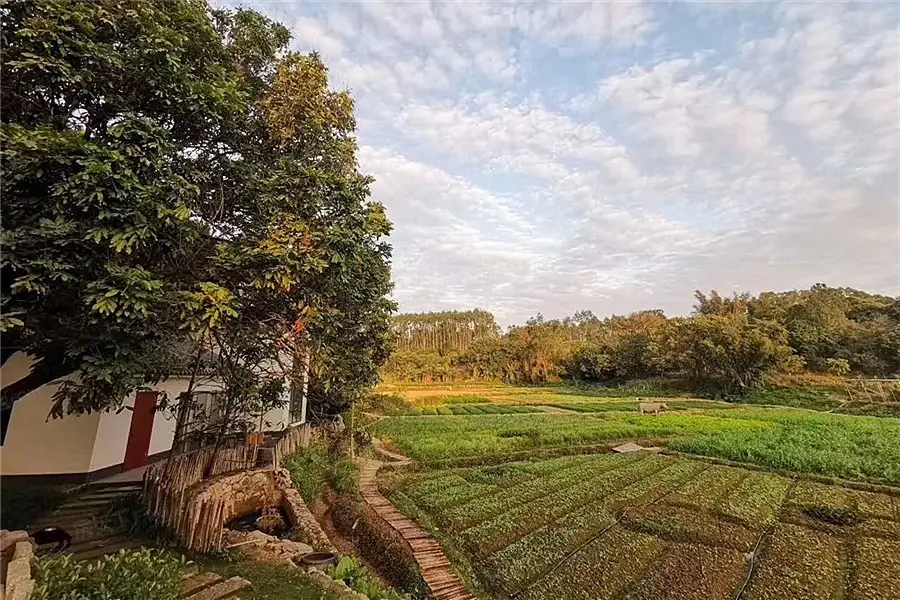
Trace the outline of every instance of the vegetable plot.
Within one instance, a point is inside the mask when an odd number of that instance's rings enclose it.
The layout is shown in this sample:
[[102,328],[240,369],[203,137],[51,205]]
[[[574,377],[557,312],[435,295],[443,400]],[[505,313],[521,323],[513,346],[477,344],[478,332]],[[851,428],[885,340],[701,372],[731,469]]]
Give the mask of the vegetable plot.
[[[899,597],[895,574],[900,563],[900,496],[822,484],[684,458],[648,453],[586,455],[506,463],[492,466],[411,472],[394,481],[398,504],[421,516],[455,559],[465,562],[475,585],[497,600],[621,599],[731,599],[747,583],[741,598],[752,600],[795,598],[814,600],[841,598],[885,600]],[[752,573],[749,557],[755,551]]]

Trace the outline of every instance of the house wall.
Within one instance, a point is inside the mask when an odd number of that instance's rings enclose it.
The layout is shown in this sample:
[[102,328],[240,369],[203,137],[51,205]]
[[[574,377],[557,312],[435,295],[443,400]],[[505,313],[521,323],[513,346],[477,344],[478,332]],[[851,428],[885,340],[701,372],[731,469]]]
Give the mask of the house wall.
[[[5,475],[60,474],[74,474],[87,472],[91,465],[94,442],[101,416],[97,414],[69,416],[59,419],[48,419],[52,403],[52,397],[58,387],[58,383],[41,387],[16,402],[11,413],[6,437],[0,451],[0,473]],[[32,360],[22,353],[12,356],[0,369],[0,380],[5,384],[13,383],[29,373]]]
[[[58,382],[40,388],[18,401],[12,411],[5,440],[0,449],[0,475],[74,475],[91,473],[103,469],[114,469],[123,463],[128,439],[135,396],[131,395],[125,400],[123,409],[119,411],[99,412],[86,415],[68,415],[63,418],[48,420],[53,395],[58,387]],[[174,439],[176,420],[171,411],[158,411],[154,417],[149,452],[150,456],[170,450]],[[5,384],[15,382],[29,373],[32,362],[26,355],[16,354],[0,368],[0,380]],[[289,410],[286,406],[268,412],[263,416],[264,429],[278,431],[287,427]],[[188,378],[174,377],[159,383],[152,389],[165,393],[171,400],[188,388]],[[197,392],[221,390],[221,386],[217,381],[200,381],[194,386]]]
[[[127,408],[119,412],[102,412],[93,450],[90,466],[91,471],[121,464],[124,460],[132,413],[130,409],[134,407],[135,394],[131,394],[124,403]],[[157,411],[154,418],[148,455],[152,456],[171,449],[175,434],[176,420],[171,411]],[[174,400],[180,393],[186,390],[190,379],[177,377],[165,380],[153,386],[154,391],[164,392],[170,400]],[[203,382],[195,385],[195,392],[218,391],[222,386],[214,382]]]

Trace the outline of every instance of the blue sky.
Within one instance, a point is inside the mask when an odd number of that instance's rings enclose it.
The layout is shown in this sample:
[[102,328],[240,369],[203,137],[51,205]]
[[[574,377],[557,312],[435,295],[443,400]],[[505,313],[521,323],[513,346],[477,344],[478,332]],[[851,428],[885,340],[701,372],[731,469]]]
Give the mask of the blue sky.
[[295,50],[318,50],[329,67],[333,86],[351,89],[357,105],[361,168],[377,178],[372,190],[393,221],[395,297],[404,312],[477,307],[492,311],[505,324],[539,313],[556,318],[586,307],[601,315],[653,308],[680,315],[690,310],[693,290],[750,291],[793,289],[823,282],[900,296],[900,9],[896,3],[826,2],[655,2],[478,3],[474,2],[228,2],[261,10],[293,30]]

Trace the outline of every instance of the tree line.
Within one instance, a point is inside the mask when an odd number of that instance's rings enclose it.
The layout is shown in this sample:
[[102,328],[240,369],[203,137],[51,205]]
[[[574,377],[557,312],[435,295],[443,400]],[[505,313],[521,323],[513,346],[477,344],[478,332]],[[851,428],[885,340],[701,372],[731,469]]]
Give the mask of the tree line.
[[[562,319],[547,320],[539,315],[522,325],[510,326],[504,334],[480,336],[463,349],[447,353],[423,343],[414,348],[399,343],[383,369],[384,377],[401,381],[446,381],[462,379],[492,379],[509,383],[532,384],[559,381],[614,383],[653,377],[681,378],[723,394],[738,394],[760,383],[768,373],[801,371],[886,377],[900,373],[900,299],[818,284],[807,290],[724,296],[716,292],[695,294],[696,303],[690,316],[669,318],[660,310],[641,311],[625,316],[598,317],[586,310]],[[404,325],[417,316],[399,316],[395,321]]]

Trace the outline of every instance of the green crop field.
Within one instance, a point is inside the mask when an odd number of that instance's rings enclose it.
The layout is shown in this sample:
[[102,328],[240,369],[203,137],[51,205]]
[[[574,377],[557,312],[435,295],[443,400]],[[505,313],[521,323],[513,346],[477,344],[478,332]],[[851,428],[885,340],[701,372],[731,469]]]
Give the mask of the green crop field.
[[729,408],[678,412],[656,416],[613,411],[587,414],[551,414],[469,415],[450,418],[417,417],[389,418],[378,423],[375,429],[377,435],[392,442],[413,458],[429,465],[466,460],[501,462],[504,456],[529,451],[563,449],[567,451],[625,440],[636,440],[665,445],[682,452],[755,464],[767,468],[900,486],[900,419],[825,414],[785,408]]
[[[475,467],[403,472],[382,478],[392,502],[431,529],[475,587],[494,599],[536,600],[625,598],[630,599],[732,599],[742,590],[741,599],[752,600],[783,598],[892,600],[900,597],[900,494],[877,493],[669,455],[638,453],[579,455]],[[719,419],[704,427],[712,429],[739,419]],[[547,416],[527,416],[547,425]]]

